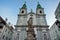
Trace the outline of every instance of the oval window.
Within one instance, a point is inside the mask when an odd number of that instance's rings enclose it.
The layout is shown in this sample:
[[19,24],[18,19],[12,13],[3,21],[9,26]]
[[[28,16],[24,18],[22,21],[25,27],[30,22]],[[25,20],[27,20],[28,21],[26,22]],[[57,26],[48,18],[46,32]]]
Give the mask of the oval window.
[[24,13],[24,11],[21,12]]
[[38,11],[41,13],[42,13],[42,11]]

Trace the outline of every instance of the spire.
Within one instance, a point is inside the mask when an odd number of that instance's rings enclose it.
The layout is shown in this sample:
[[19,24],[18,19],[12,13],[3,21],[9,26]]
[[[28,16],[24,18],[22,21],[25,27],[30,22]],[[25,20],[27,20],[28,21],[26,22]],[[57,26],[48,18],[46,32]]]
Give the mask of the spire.
[[22,9],[26,9],[26,0],[22,7]]
[[38,0],[37,9],[42,8],[40,4],[39,5],[39,1]]

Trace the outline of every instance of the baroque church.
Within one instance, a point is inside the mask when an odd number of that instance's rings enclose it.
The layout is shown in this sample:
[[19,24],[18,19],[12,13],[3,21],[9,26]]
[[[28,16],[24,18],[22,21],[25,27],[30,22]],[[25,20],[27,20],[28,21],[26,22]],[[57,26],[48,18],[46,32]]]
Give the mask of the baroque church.
[[56,20],[50,28],[49,30],[49,25],[47,25],[46,16],[45,12],[44,14],[44,9],[39,3],[39,1],[36,8],[36,12],[33,12],[32,8],[31,11],[28,13],[27,7],[25,2],[21,8],[20,8],[17,21],[16,25],[13,26],[15,26],[15,30],[12,25],[9,24],[11,23],[7,23],[7,18],[5,21],[0,15],[0,40],[60,40],[60,1],[55,11],[55,16]]
[[44,8],[40,6],[42,5],[39,4],[39,1],[36,8],[36,12],[33,12],[32,8],[31,10],[28,14],[27,12],[27,10],[28,12],[27,7],[25,2],[21,8],[20,8],[18,16],[17,22],[15,26],[17,34],[18,35],[17,40],[50,40],[49,29],[48,30],[49,26],[48,24],[47,26],[46,15],[44,12]]

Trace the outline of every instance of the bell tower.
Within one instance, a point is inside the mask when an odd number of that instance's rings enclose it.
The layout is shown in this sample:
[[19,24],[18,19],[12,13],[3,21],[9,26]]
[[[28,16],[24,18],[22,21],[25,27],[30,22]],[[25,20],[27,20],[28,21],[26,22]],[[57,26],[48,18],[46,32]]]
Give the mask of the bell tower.
[[18,39],[16,40],[24,40],[27,35],[26,31],[27,19],[27,12],[26,1],[20,9],[18,16],[17,22],[15,26],[16,28],[17,34],[18,38],[17,36]]
[[27,11],[26,2],[25,2],[22,7],[21,9],[20,7],[20,13],[19,11],[20,15],[26,15],[27,13]]
[[36,37],[37,35],[37,40],[49,40],[49,36],[48,38],[49,35],[48,32],[49,34],[48,30],[49,32],[48,27],[50,26],[47,25],[46,18],[46,16],[45,18],[46,14],[44,14],[44,8],[42,8],[40,4],[38,3],[40,2],[38,2],[36,10],[36,22],[37,28],[36,26],[37,32]]
[[18,18],[17,25],[27,25],[27,12],[26,1],[20,9],[20,13],[19,11]]
[[42,8],[40,4],[38,3],[40,2],[38,2],[36,10],[36,19],[37,25],[47,25],[46,18],[45,19],[46,14],[44,14],[44,8]]
[[38,2],[36,10],[36,14],[43,14],[44,12],[44,8],[42,8],[40,4],[38,3],[40,2]]

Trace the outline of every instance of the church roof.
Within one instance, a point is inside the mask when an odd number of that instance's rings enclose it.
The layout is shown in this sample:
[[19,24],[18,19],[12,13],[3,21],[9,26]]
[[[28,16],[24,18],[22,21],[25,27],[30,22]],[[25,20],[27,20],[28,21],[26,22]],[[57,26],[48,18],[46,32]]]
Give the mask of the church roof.
[[38,9],[42,8],[40,4],[39,3],[38,1],[37,8]]
[[26,2],[25,2],[22,7],[22,9],[26,9]]

